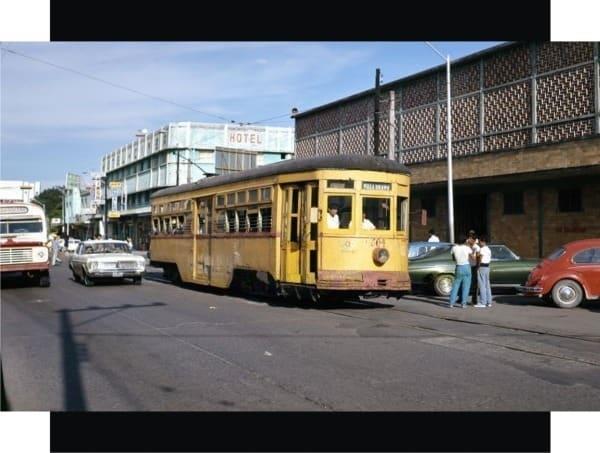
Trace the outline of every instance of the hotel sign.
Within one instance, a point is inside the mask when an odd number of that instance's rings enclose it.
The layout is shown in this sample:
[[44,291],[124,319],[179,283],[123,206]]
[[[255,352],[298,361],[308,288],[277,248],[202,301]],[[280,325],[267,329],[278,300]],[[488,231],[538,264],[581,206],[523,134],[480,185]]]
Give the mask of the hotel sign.
[[230,127],[226,129],[225,146],[226,147],[249,149],[265,149],[265,130],[256,128],[234,128]]

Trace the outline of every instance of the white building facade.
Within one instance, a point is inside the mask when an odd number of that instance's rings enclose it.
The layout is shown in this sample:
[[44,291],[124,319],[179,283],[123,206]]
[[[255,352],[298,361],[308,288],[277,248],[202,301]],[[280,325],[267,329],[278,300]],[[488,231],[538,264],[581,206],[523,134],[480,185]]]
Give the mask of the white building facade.
[[101,166],[109,188],[106,208],[109,213],[107,236],[115,238],[132,238],[135,248],[147,249],[150,230],[150,194],[161,188],[192,182],[212,174],[218,174],[223,171],[217,164],[217,155],[225,150],[242,150],[253,155],[253,159],[244,161],[260,166],[292,158],[294,153],[294,128],[190,122],[170,123],[154,132],[140,132],[133,141],[103,156]]
[[12,181],[4,180],[0,182],[0,199],[5,200],[21,200],[19,201],[29,202],[35,198],[40,192],[40,182]]

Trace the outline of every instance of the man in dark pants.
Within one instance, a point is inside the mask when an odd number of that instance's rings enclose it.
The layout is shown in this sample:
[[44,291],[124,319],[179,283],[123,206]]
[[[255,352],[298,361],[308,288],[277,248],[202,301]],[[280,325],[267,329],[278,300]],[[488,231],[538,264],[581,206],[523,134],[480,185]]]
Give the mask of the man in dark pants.
[[468,235],[468,243],[474,251],[473,255],[469,257],[469,261],[471,266],[472,277],[471,286],[472,304],[476,306],[477,302],[478,286],[477,273],[479,265],[479,248],[477,236],[474,230],[469,230]]

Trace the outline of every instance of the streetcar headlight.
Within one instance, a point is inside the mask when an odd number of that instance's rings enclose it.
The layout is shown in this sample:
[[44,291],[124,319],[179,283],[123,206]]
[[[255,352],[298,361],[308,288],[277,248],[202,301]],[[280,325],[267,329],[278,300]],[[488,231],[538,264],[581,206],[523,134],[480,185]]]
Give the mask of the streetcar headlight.
[[388,250],[384,248],[375,248],[373,252],[373,260],[374,260],[376,264],[380,264],[381,265],[388,261],[390,255]]

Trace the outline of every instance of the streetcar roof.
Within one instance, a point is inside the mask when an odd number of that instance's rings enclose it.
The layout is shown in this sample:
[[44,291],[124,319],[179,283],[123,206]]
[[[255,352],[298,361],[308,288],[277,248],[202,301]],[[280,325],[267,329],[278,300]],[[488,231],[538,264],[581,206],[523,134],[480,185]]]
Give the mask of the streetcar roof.
[[410,170],[404,165],[394,160],[368,155],[349,155],[322,156],[306,159],[291,159],[243,171],[201,179],[192,183],[166,188],[158,191],[150,196],[153,198],[181,193],[189,191],[234,183],[271,176],[325,169],[354,170],[377,171],[389,173],[410,175]]

